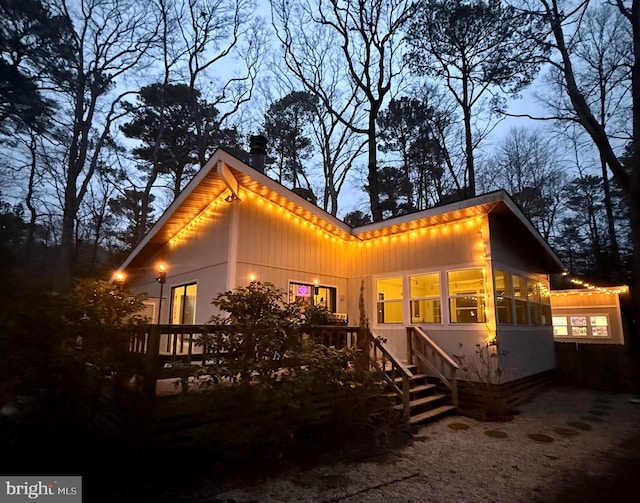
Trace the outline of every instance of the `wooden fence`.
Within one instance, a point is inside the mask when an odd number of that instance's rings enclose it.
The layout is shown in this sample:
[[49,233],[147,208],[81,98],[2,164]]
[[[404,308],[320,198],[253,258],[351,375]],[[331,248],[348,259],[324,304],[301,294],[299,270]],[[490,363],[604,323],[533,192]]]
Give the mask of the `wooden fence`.
[[640,391],[640,355],[635,353],[626,345],[555,342],[556,364],[559,382],[570,385],[608,391],[636,393]]

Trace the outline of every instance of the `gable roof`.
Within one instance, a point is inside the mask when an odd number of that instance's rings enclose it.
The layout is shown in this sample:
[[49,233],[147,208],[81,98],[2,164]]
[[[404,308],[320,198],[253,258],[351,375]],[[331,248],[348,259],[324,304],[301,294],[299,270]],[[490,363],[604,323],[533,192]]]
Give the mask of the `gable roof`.
[[241,190],[249,191],[261,197],[322,229],[328,234],[344,240],[359,242],[406,232],[425,227],[449,223],[486,214],[490,214],[504,221],[525,238],[550,272],[561,272],[565,269],[558,257],[506,192],[501,190],[394,218],[353,228],[342,221],[283,186],[222,149],[217,149],[209,160],[192,179],[120,266],[122,270],[151,258],[199,216],[204,215],[211,204],[222,197],[232,200],[239,197]]

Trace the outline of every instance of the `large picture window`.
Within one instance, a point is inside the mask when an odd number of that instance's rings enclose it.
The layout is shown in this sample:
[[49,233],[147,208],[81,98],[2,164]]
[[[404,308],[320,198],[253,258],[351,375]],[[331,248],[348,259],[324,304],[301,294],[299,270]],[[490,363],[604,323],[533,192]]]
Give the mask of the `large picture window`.
[[197,283],[193,283],[172,288],[171,317],[171,324],[195,324],[195,312],[197,289]]
[[440,288],[440,273],[432,273],[409,276],[410,289],[411,319],[413,323],[442,323],[441,311]]
[[403,281],[402,277],[393,277],[389,278],[381,278],[376,281],[377,295],[377,322],[381,324],[394,323],[403,323]]
[[482,323],[486,321],[485,316],[485,300],[484,277],[482,269],[478,268],[468,269],[448,272],[447,277],[449,297],[450,313],[450,321],[453,323]]

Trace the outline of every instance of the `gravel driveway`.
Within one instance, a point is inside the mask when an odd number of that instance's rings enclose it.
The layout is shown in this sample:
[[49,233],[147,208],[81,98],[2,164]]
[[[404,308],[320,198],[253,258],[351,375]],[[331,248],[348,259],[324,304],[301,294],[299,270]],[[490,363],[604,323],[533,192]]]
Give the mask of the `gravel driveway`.
[[483,422],[456,415],[420,427],[407,445],[382,455],[347,461],[338,460],[306,468],[291,468],[283,472],[271,474],[250,473],[232,483],[201,473],[184,479],[182,484],[163,485],[164,475],[158,481],[163,490],[151,497],[154,502],[227,503],[347,502],[352,503],[411,502],[457,503],[572,502],[616,502],[638,500],[627,495],[632,491],[640,495],[639,469],[640,463],[640,401],[637,396],[556,386],[549,389],[521,407],[511,421],[502,422]]

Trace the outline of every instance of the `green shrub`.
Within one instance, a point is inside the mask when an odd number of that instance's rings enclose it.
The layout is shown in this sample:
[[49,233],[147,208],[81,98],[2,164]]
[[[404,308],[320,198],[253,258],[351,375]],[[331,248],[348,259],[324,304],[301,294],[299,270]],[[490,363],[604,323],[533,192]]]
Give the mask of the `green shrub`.
[[285,303],[284,295],[269,283],[253,282],[248,286],[218,295],[211,303],[221,312],[211,317],[209,323],[216,328],[198,342],[214,353],[224,350],[234,357],[219,360],[194,370],[194,375],[209,374],[213,385],[209,392],[187,393],[186,400],[205,400],[215,403],[217,411],[231,410],[228,420],[213,421],[202,435],[202,441],[229,455],[241,457],[260,451],[277,452],[293,445],[323,444],[327,439],[320,433],[330,431],[332,437],[352,434],[359,429],[373,427],[372,414],[391,411],[391,403],[378,376],[356,364],[358,350],[349,348],[338,349],[317,344],[305,336],[305,331],[324,314],[319,309],[304,310],[301,305]]

